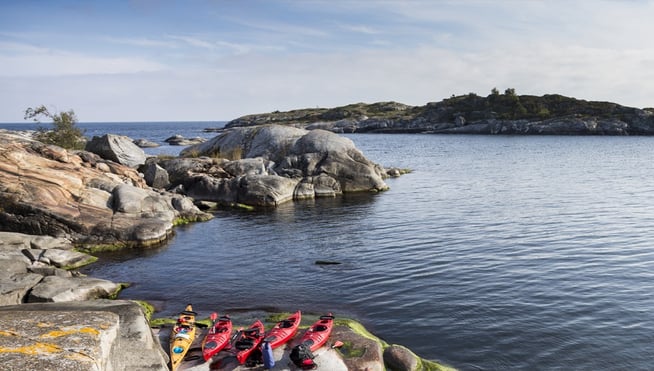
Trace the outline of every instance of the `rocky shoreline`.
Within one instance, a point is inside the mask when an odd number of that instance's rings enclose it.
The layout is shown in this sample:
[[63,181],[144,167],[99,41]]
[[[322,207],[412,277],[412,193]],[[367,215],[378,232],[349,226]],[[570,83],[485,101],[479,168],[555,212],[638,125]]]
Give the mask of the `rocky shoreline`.
[[[126,300],[107,300],[116,296],[124,285],[81,275],[74,269],[96,261],[91,255],[74,250],[72,243],[66,239],[9,232],[0,232],[0,310],[0,361],[7,370],[41,369],[46,370],[124,370],[129,369],[168,370],[168,338],[174,319],[161,319],[151,322],[142,304]],[[338,319],[331,338],[345,343],[344,348],[336,350],[328,346],[316,351],[318,370],[332,371],[341,370],[454,370],[437,362],[422,359],[401,345],[387,343],[368,332],[361,324],[349,319]],[[194,357],[206,332],[201,329],[194,346],[195,350],[181,366],[179,370],[246,370],[263,368],[241,366],[236,361],[233,353],[223,351],[209,362],[204,362],[200,356]],[[293,344],[292,340],[288,346],[276,349],[274,355],[277,365],[274,370],[297,370],[288,358]],[[270,328],[277,320],[273,317],[266,320]],[[304,323],[312,321],[309,314]]]
[[395,102],[382,102],[370,104],[359,103],[327,109],[323,108],[307,109],[247,115],[230,121],[224,128],[245,127],[266,124],[286,125],[310,130],[319,129],[340,133],[413,133],[436,134],[517,135],[654,135],[654,108],[641,109],[623,106],[609,102],[593,102],[552,94],[542,96],[518,95],[510,88],[503,95],[496,91],[485,98],[472,93],[429,103],[423,106],[411,106]]
[[[95,261],[92,252],[103,249],[142,248],[163,243],[173,234],[175,225],[211,219],[212,215],[204,210],[223,205],[246,205],[250,207],[273,207],[283,202],[314,197],[335,197],[348,192],[378,192],[389,188],[382,179],[402,174],[399,169],[385,169],[365,158],[350,141],[326,131],[310,131],[273,126],[230,130],[206,142],[185,149],[186,158],[147,158],[130,138],[108,135],[92,139],[85,151],[71,151],[38,142],[25,133],[0,131],[0,324],[0,361],[7,370],[39,369],[114,370],[134,369],[167,370],[166,325],[152,330],[143,306],[131,301],[113,300],[125,285],[82,275],[75,269]],[[421,359],[404,347],[384,343],[354,321],[343,320],[333,334],[349,344],[345,353],[326,348],[319,363],[324,370],[371,369],[450,369],[445,366]],[[187,363],[184,369],[241,369],[228,361],[222,366]],[[282,360],[288,355],[282,348],[276,355],[280,360],[278,370],[295,369]]]

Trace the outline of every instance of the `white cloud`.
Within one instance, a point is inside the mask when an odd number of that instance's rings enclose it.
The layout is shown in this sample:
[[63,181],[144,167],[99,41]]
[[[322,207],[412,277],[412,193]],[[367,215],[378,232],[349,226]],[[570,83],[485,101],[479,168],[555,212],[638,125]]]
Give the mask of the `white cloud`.
[[167,68],[162,64],[138,57],[104,57],[46,49],[23,53],[10,55],[0,54],[0,76],[50,76],[73,75],[104,74],[122,74],[161,70]]
[[371,35],[375,35],[381,33],[380,31],[370,26],[364,25],[339,24],[339,27],[347,31],[364,34]]
[[191,46],[207,49],[214,49],[216,45],[213,43],[196,37],[176,35],[169,35],[168,37],[171,39],[181,41]]
[[[320,106],[330,107],[362,101],[368,103],[391,100],[417,105],[471,92],[486,96],[494,86],[500,89],[515,88],[518,94],[540,95],[554,93],[590,100],[604,100],[637,107],[653,106],[654,84],[643,84],[643,81],[654,81],[654,68],[643,70],[643,64],[650,65],[654,59],[654,51],[632,50],[627,53],[608,49],[577,47],[564,47],[545,43],[532,46],[529,51],[503,49],[492,52],[463,52],[426,47],[403,53],[392,50],[363,50],[355,53],[309,54],[238,55],[223,59],[213,68],[191,68],[130,74],[47,77],[39,79],[21,77],[1,78],[0,85],[8,87],[0,91],[0,112],[10,112],[37,104],[53,104],[64,109],[73,108],[81,121],[196,120],[226,120],[250,113]],[[20,121],[22,112],[16,112],[17,116],[2,119],[6,121]]]
[[159,40],[144,38],[123,38],[109,37],[105,37],[102,39],[111,43],[127,45],[135,46],[139,47],[160,48],[169,48],[173,49],[178,47],[177,43],[167,40]]
[[166,66],[158,62],[137,56],[102,56],[91,53],[83,53],[57,49],[50,47],[40,47],[27,43],[8,41],[0,41],[0,76],[8,76],[12,77],[19,76],[32,77],[72,75],[107,74],[122,74],[157,71],[166,69]]

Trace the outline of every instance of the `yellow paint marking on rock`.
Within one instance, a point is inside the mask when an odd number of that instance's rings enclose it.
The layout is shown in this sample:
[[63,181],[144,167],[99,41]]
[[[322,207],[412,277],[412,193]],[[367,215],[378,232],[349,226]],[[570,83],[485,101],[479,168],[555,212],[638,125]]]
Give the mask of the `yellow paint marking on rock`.
[[0,330],[0,336],[18,336],[19,334],[17,332],[9,330],[6,331]]
[[0,353],[17,353],[30,355],[34,355],[48,353],[57,353],[62,351],[58,346],[51,344],[38,342],[33,345],[19,347],[15,348],[5,347],[0,347]]
[[80,329],[64,330],[54,330],[40,336],[42,338],[55,338],[69,335],[79,333],[95,335],[99,335],[99,331],[93,328],[85,327]]
[[52,327],[53,325],[52,323],[40,322],[36,324],[37,327],[42,328],[48,327]]

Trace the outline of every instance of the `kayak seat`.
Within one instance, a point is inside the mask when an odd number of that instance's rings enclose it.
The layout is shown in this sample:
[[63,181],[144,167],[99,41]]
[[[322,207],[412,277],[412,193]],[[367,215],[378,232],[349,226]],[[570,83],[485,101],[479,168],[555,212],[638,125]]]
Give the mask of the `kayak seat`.
[[294,322],[289,320],[284,320],[280,322],[280,328],[289,328],[293,326]]
[[317,331],[326,331],[327,329],[327,327],[323,325],[318,325],[314,327],[314,330]]
[[244,350],[252,348],[254,345],[254,341],[250,339],[244,339],[237,341],[235,344],[236,349],[240,350]]

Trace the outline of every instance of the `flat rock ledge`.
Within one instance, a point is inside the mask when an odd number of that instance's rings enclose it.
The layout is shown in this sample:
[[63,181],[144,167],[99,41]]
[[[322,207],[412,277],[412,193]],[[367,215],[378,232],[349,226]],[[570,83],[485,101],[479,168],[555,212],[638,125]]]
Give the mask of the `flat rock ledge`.
[[36,236],[10,232],[0,232],[0,305],[9,305],[33,302],[52,302],[79,301],[100,298],[108,298],[117,294],[123,285],[105,280],[82,276],[76,272],[75,268],[94,262],[96,258],[90,255],[75,251],[71,242],[67,239],[44,236]]
[[89,301],[58,303],[39,303],[0,307],[0,364],[3,370],[53,370],[99,371],[138,370],[167,370],[167,356],[163,351],[157,339],[153,336],[141,307],[135,302],[119,300],[95,300]]

